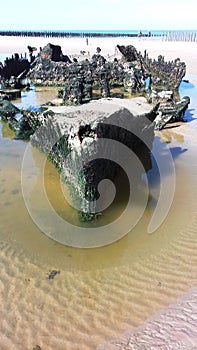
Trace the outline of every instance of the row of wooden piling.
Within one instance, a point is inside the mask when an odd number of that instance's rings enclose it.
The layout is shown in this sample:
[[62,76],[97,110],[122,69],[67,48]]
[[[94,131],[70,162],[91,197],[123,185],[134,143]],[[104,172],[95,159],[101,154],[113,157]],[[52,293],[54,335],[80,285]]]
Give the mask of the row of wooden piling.
[[[29,37],[41,37],[50,38],[57,37],[55,38],[83,37],[87,38],[90,37],[135,37],[139,36],[139,32],[138,34],[134,33],[112,33],[86,32],[79,32],[57,31],[0,31],[0,36],[6,36]],[[197,31],[170,31],[166,32],[154,34],[151,34],[151,36],[156,37],[162,37],[162,41],[191,41],[196,42],[197,40]],[[141,33],[140,37],[149,37],[150,35]]]
[[[57,31],[0,31],[0,36],[8,36],[29,37],[43,37],[47,38],[54,37],[60,38],[69,37],[123,37],[137,37],[137,34],[133,33],[111,33],[87,32],[77,32]],[[145,34],[142,36],[146,36]]]
[[195,31],[191,32],[185,31],[171,31],[162,34],[162,40],[169,41],[176,41],[193,42],[197,42],[197,32]]

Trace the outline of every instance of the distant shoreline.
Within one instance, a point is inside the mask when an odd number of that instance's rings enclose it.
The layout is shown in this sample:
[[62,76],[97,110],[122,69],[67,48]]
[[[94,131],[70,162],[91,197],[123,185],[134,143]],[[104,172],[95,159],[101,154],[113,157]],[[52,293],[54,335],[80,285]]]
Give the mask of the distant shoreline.
[[0,37],[16,37],[23,38],[27,37],[36,38],[46,38],[59,39],[80,38],[84,38],[87,40],[93,38],[103,39],[118,38],[133,39],[137,38],[148,39],[157,39],[162,38],[162,41],[170,41],[193,42],[197,42],[197,30],[155,30],[151,31],[139,30],[103,30],[69,30],[0,30]]
[[[135,32],[132,33],[121,31],[114,32],[110,31],[52,31],[47,30],[37,31],[28,31],[24,30],[26,31],[0,31],[0,36],[7,36],[28,37],[54,37],[58,38],[83,37],[137,37],[139,33]],[[148,37],[148,32],[146,33],[141,33],[140,37]],[[161,34],[153,34],[153,36],[161,36]]]

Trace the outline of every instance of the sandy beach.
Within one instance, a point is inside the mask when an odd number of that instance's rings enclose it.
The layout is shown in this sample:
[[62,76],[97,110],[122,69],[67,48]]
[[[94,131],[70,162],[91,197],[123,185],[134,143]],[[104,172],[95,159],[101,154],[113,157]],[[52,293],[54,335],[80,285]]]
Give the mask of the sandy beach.
[[116,53],[116,45],[134,45],[137,49],[143,53],[145,49],[151,58],[157,58],[160,54],[164,56],[166,60],[172,60],[178,57],[187,64],[187,74],[197,74],[197,67],[196,63],[197,59],[197,46],[196,42],[182,42],[162,41],[162,37],[144,38],[88,38],[88,46],[85,38],[64,38],[60,39],[58,38],[16,37],[1,37],[0,39],[0,54],[12,54],[16,52],[22,54],[28,52],[27,47],[29,45],[38,49],[50,43],[56,45],[60,45],[64,54],[77,56],[80,55],[80,51],[85,51],[92,56],[96,51],[97,46],[101,48],[101,52],[106,58],[113,57]]
[[[0,332],[0,349],[5,350],[32,350],[38,344],[37,350],[130,350],[147,350],[152,349],[171,350],[193,350],[197,348],[197,235],[197,189],[196,185],[197,175],[197,136],[197,102],[192,95],[191,121],[176,128],[164,130],[158,134],[154,147],[160,147],[165,152],[159,138],[165,140],[173,155],[176,177],[176,188],[173,203],[167,218],[154,235],[147,235],[145,228],[151,216],[151,203],[140,223],[133,232],[114,244],[101,249],[83,250],[65,247],[51,240],[40,232],[29,216],[24,203],[21,190],[21,165],[26,144],[14,141],[12,132],[3,124],[1,131],[0,146],[5,142],[5,151],[0,151],[1,161],[0,174],[1,190],[0,255],[1,272],[0,281],[0,317],[1,321]],[[63,53],[75,57],[81,56],[80,51],[84,50],[88,56],[94,54],[99,45],[102,55],[111,60],[117,55],[116,45],[133,45],[142,52],[146,50],[150,57],[156,58],[161,54],[168,60],[173,60],[178,57],[186,63],[189,81],[197,85],[197,42],[168,42],[158,38],[89,38],[87,46],[85,38],[67,38],[63,39],[43,38],[0,37],[0,54],[26,53],[28,45],[40,48],[50,43],[61,46]],[[46,168],[46,186],[56,202],[58,195],[58,177],[52,165],[48,164]],[[39,172],[43,156],[34,150],[32,154]],[[61,271],[52,281],[46,277],[51,269]],[[35,185],[37,192],[43,184],[39,175]]]

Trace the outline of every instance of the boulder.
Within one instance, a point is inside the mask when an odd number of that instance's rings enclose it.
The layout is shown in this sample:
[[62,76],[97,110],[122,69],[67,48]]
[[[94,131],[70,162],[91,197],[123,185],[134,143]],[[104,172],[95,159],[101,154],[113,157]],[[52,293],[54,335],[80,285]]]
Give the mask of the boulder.
[[[37,112],[23,111],[23,118],[28,121],[30,128],[35,130],[31,138],[32,144],[45,153],[57,168],[68,185],[72,199],[79,209],[79,214],[82,221],[94,220],[100,210],[97,201],[99,197],[98,186],[103,179],[110,179],[113,181],[121,170],[119,164],[123,163],[128,164],[127,153],[123,154],[112,147],[113,141],[125,145],[139,157],[146,171],[151,168],[150,151],[154,136],[154,124],[148,119],[149,113],[140,115],[133,114],[132,110],[122,107],[114,102],[106,99],[102,104],[97,101],[86,105],[65,107],[62,113],[60,108],[53,107],[41,113]],[[133,174],[134,179],[141,179],[141,174],[137,168],[131,164],[130,169]],[[117,163],[112,161],[113,159],[117,160]],[[149,109],[151,115],[151,106]]]

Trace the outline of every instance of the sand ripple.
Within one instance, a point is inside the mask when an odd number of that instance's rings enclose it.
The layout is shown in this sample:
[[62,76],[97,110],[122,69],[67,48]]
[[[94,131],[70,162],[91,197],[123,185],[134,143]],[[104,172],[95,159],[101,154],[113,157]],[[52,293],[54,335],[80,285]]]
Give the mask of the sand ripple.
[[[160,250],[157,254],[153,254],[140,261],[136,259],[131,266],[120,265],[113,268],[99,269],[92,271],[61,271],[52,281],[47,278],[48,266],[32,263],[21,250],[14,251],[8,243],[0,242],[1,251],[0,255],[1,263],[0,289],[1,301],[0,317],[2,321],[0,328],[1,350],[16,349],[20,350],[31,349],[37,344],[43,349],[68,349],[75,350],[80,349],[87,350],[96,348],[98,344],[122,334],[127,329],[137,326],[148,318],[152,314],[175,300],[177,296],[183,293],[197,282],[197,273],[196,269],[197,255],[195,250],[197,226],[197,218],[194,214],[192,224],[179,235],[179,239],[171,242],[168,247]],[[123,343],[130,341],[125,349],[148,349],[157,345],[162,349],[170,349],[167,344],[174,344],[172,349],[191,349],[186,347],[189,337],[197,336],[195,329],[196,315],[190,311],[197,309],[196,297],[197,289],[187,299],[175,305],[144,325],[142,329],[138,329],[125,337]],[[116,343],[98,347],[98,349],[124,349]]]

